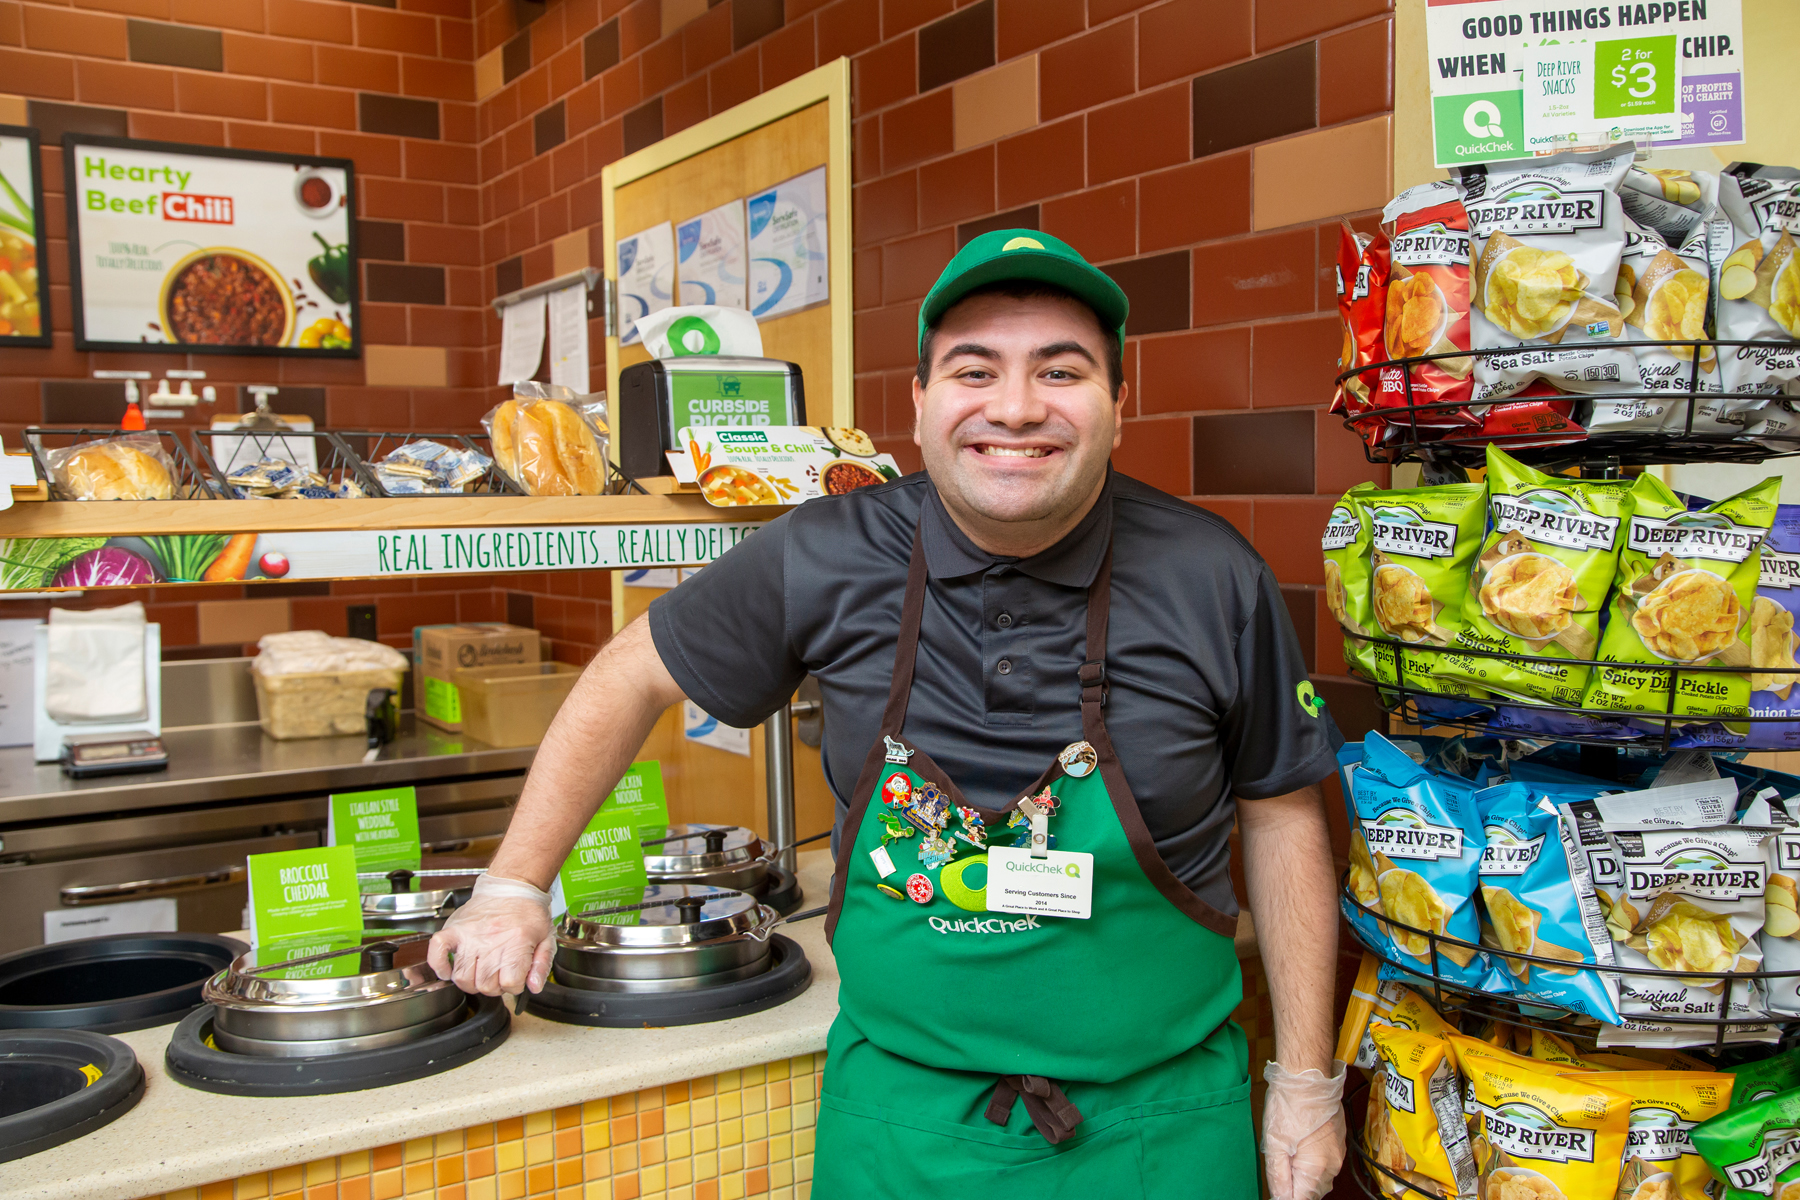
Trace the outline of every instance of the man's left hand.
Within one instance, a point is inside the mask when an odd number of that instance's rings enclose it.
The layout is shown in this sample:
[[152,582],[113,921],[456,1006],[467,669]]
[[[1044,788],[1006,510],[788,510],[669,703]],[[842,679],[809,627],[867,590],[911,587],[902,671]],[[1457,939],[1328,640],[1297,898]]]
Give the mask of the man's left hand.
[[1347,1071],[1342,1063],[1335,1064],[1335,1075],[1328,1077],[1316,1068],[1292,1074],[1273,1061],[1265,1065],[1264,1076],[1269,1086],[1264,1105],[1263,1152],[1270,1200],[1318,1200],[1326,1194],[1343,1162],[1346,1149],[1346,1124],[1341,1100]]

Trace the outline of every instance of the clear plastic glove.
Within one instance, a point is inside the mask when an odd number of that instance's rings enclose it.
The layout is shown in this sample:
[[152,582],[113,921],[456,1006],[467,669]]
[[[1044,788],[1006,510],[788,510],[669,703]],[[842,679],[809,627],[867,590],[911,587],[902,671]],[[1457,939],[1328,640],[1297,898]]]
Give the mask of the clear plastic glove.
[[477,881],[467,902],[456,910],[431,940],[427,961],[440,978],[450,979],[465,993],[493,996],[515,995],[527,989],[539,993],[547,980],[554,946],[549,894],[524,881],[484,874]]
[[1329,1078],[1316,1068],[1293,1074],[1276,1063],[1266,1063],[1263,1075],[1268,1084],[1264,1108],[1262,1147],[1270,1200],[1318,1200],[1326,1194],[1342,1164],[1346,1149],[1346,1123],[1341,1100],[1346,1076],[1344,1063],[1334,1062],[1335,1074]]

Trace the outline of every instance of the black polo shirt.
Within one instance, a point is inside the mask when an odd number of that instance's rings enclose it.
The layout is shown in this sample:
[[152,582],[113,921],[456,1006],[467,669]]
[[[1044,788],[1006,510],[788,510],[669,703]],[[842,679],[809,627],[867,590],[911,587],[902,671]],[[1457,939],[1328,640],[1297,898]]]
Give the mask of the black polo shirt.
[[1060,748],[1082,737],[1077,669],[1084,660],[1086,590],[1101,565],[1110,532],[1114,545],[1105,719],[1129,783],[1160,852],[1177,877],[1223,914],[1237,911],[1227,870],[1235,797],[1251,800],[1280,795],[1319,781],[1333,770],[1339,738],[1328,714],[1308,711],[1296,691],[1307,674],[1286,607],[1267,565],[1226,520],[1115,472],[1091,512],[1057,545],[1025,560],[988,555],[953,523],[926,474],[802,505],[744,541],[649,608],[654,642],[668,670],[692,702],[728,725],[752,727],[781,705],[809,671],[818,678],[825,702],[824,769],[843,817],[888,697],[913,532],[921,527],[930,579],[905,733],[953,777],[972,802],[997,808],[1040,775]]

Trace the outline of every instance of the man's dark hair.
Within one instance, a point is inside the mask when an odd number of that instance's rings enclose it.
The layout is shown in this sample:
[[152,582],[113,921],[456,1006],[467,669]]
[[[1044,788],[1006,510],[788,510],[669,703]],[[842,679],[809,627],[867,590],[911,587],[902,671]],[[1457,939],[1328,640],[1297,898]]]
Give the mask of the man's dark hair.
[[[1047,298],[1057,298],[1071,300],[1091,313],[1102,334],[1103,360],[1111,395],[1116,400],[1123,381],[1122,348],[1114,330],[1107,328],[1090,304],[1066,289],[1044,282],[1033,280],[1003,280],[973,289],[956,303],[980,296],[993,295],[1019,301]],[[927,327],[916,372],[921,388],[929,382],[937,326]]]

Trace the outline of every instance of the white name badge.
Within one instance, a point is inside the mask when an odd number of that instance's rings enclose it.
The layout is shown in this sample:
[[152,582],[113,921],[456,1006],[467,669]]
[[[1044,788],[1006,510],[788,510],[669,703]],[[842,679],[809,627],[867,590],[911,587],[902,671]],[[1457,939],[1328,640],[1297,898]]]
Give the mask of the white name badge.
[[1027,848],[991,847],[988,851],[987,906],[989,911],[1085,919],[1091,916],[1093,854],[1050,850],[1046,857],[1033,857]]

